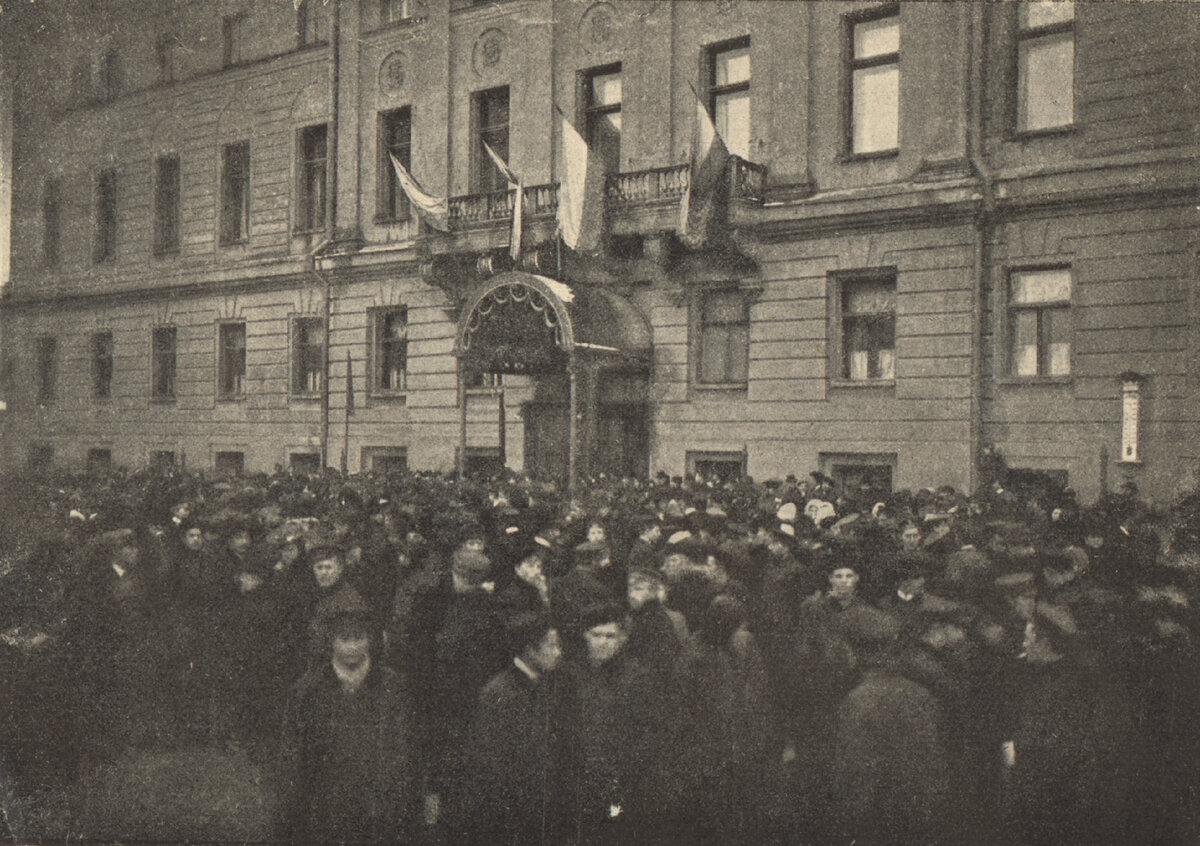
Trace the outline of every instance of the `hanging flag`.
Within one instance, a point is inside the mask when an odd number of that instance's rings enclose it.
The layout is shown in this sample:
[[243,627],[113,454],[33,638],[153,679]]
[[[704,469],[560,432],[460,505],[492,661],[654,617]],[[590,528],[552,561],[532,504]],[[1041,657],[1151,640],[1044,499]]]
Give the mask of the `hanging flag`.
[[585,140],[560,110],[562,125],[562,143],[564,163],[558,208],[558,229],[564,245],[578,252],[596,252],[599,248],[603,232],[605,174],[597,157],[592,155]]
[[512,225],[510,240],[510,255],[515,264],[519,259],[522,235],[523,201],[523,179],[515,174],[504,160],[484,140],[483,145],[486,151],[501,173],[516,192],[514,202]]
[[444,232],[449,230],[448,200],[444,197],[435,197],[426,193],[409,173],[395,155],[389,151],[389,155],[395,170],[400,186],[421,217],[432,227]]
[[346,359],[346,413],[348,416],[353,414],[355,410],[355,402],[351,356],[349,349],[347,350]]
[[696,117],[690,151],[690,179],[681,203],[678,235],[683,244],[692,249],[702,249],[722,237],[727,221],[729,190],[728,166],[730,155],[724,141],[717,132],[706,108],[692,89],[696,102]]

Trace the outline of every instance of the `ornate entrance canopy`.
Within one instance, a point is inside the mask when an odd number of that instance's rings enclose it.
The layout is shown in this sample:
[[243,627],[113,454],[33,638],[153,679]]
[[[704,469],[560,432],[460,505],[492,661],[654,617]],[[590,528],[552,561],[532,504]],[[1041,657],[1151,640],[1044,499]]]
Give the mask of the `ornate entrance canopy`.
[[[459,320],[454,351],[459,360],[460,420],[459,471],[462,475],[467,445],[467,407],[464,376],[469,373],[549,374],[565,372],[569,389],[568,400],[557,434],[566,436],[568,487],[575,489],[582,453],[584,464],[596,441],[596,390],[600,371],[609,368],[648,367],[652,350],[652,334],[647,320],[631,302],[609,290],[588,285],[570,284],[539,275],[516,271],[498,274],[479,287],[466,302]],[[501,451],[503,461],[505,420],[504,388],[497,389]]]
[[503,373],[536,373],[562,369],[577,352],[644,363],[649,360],[652,346],[649,324],[633,304],[614,292],[586,285],[572,285],[543,276],[515,271],[503,273],[488,280],[468,300],[458,323],[455,350],[465,369]]

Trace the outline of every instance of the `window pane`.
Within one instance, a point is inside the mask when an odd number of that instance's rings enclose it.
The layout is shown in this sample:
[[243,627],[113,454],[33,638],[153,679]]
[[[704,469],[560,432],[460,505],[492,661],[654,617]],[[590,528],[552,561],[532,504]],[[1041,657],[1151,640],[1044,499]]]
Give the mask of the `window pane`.
[[723,292],[708,294],[704,300],[702,320],[706,324],[744,323],[747,319],[745,301],[740,292]]
[[591,88],[591,106],[603,106],[620,104],[622,97],[622,78],[620,72],[593,77]]
[[893,349],[883,349],[879,351],[878,362],[878,378],[888,380],[895,380],[895,354]]
[[717,53],[714,58],[714,84],[720,86],[748,82],[751,76],[750,53],[749,46]]
[[1073,78],[1074,40],[1072,31],[1059,34],[1022,41],[1019,48],[1018,127],[1022,132],[1071,125],[1073,121]]
[[898,148],[899,67],[894,64],[853,71],[853,153],[867,153]]
[[748,378],[748,326],[744,324],[729,327],[728,354],[728,377],[729,382],[744,383]]
[[1011,356],[1010,371],[1015,376],[1038,376],[1038,347],[1037,314],[1036,310],[1019,310],[1013,312],[1010,320],[1011,342],[1010,352]]
[[748,91],[741,91],[732,94],[720,95],[715,99],[715,111],[714,120],[717,131],[724,140],[730,153],[749,159],[750,141],[750,96]]
[[1026,2],[1021,5],[1021,24],[1023,29],[1031,29],[1055,24],[1068,22],[1074,19],[1074,3],[1069,0],[1035,0],[1035,2]]
[[855,282],[846,284],[843,301],[843,310],[848,313],[875,314],[885,312],[894,312],[896,303],[895,281],[889,280],[874,282]]
[[719,326],[707,326],[702,331],[700,365],[698,377],[699,381],[705,383],[721,383],[729,381],[726,374],[727,344],[728,333],[725,327]]
[[1039,271],[1024,271],[1012,274],[1012,289],[1011,300],[1013,304],[1020,305],[1069,301],[1071,296],[1071,274],[1069,268]]
[[1069,375],[1071,371],[1070,312],[1066,307],[1042,310],[1046,339],[1048,346],[1048,361],[1049,375]]
[[878,20],[859,23],[854,26],[854,59],[862,59],[899,52],[900,47],[900,29],[898,16],[890,16]]

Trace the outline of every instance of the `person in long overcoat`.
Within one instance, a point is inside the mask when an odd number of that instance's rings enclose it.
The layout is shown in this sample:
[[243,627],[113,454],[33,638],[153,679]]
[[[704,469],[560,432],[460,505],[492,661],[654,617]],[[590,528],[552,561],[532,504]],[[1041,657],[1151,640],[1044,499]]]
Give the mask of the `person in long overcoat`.
[[364,604],[339,614],[331,625],[330,659],[306,673],[293,689],[287,706],[279,759],[276,837],[292,842],[335,843],[412,842],[421,830],[421,802],[422,762],[417,748],[411,700],[400,676],[374,658],[368,611]]
[[557,632],[545,612],[522,612],[509,620],[505,628],[514,655],[511,665],[493,677],[480,694],[471,729],[466,758],[470,778],[465,793],[455,802],[457,819],[454,826],[460,842],[506,846],[539,846],[560,843],[566,835],[564,810],[569,802],[562,734],[564,714],[562,689],[553,673],[561,655]]

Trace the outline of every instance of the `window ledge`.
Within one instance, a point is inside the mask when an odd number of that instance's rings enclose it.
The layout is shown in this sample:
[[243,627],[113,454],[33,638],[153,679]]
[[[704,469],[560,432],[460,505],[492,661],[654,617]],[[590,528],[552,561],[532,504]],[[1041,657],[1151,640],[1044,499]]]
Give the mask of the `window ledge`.
[[221,241],[218,243],[218,247],[223,250],[229,251],[246,249],[249,245],[249,239],[247,238],[235,241]]
[[219,403],[229,403],[233,404],[245,402],[246,398],[245,392],[241,394],[232,394],[226,395],[218,394],[215,400]]
[[412,220],[411,215],[401,217],[384,214],[376,214],[372,221],[377,225],[401,225],[406,224]]
[[172,396],[152,396],[150,399],[151,404],[162,405],[175,405],[177,397]]
[[180,248],[172,248],[170,249],[157,249],[152,251],[153,258],[160,260],[174,259],[179,257],[181,253]]
[[376,32],[409,28],[423,23],[427,20],[427,16],[412,16],[392,21],[382,22],[372,30]]
[[1063,126],[1046,128],[1037,130],[1016,130],[1010,136],[1010,140],[1018,142],[1032,141],[1044,138],[1049,138],[1067,136],[1075,133],[1077,129],[1077,125],[1073,124]]
[[321,392],[314,392],[296,393],[294,392],[289,394],[289,401],[315,402],[320,400],[322,396]]
[[1116,463],[1120,466],[1131,467],[1140,467],[1144,465],[1144,461],[1140,459],[1135,459],[1129,460],[1123,459],[1119,459]]
[[748,382],[732,383],[706,383],[694,382],[691,386],[693,390],[701,392],[726,393],[743,393],[747,391],[748,386]]
[[839,162],[845,164],[893,158],[898,158],[900,150],[898,147],[885,150],[862,153],[846,152],[839,156]]
[[402,404],[406,402],[407,395],[407,391],[372,391],[368,393],[368,398],[372,401],[376,401],[382,403],[391,403]]
[[1062,375],[1058,376],[1006,376],[996,379],[997,384],[1008,386],[1070,385],[1073,380],[1073,375]]
[[896,385],[896,379],[869,379],[859,380],[838,378],[829,380],[829,387],[835,389],[867,390],[876,389],[893,389]]

